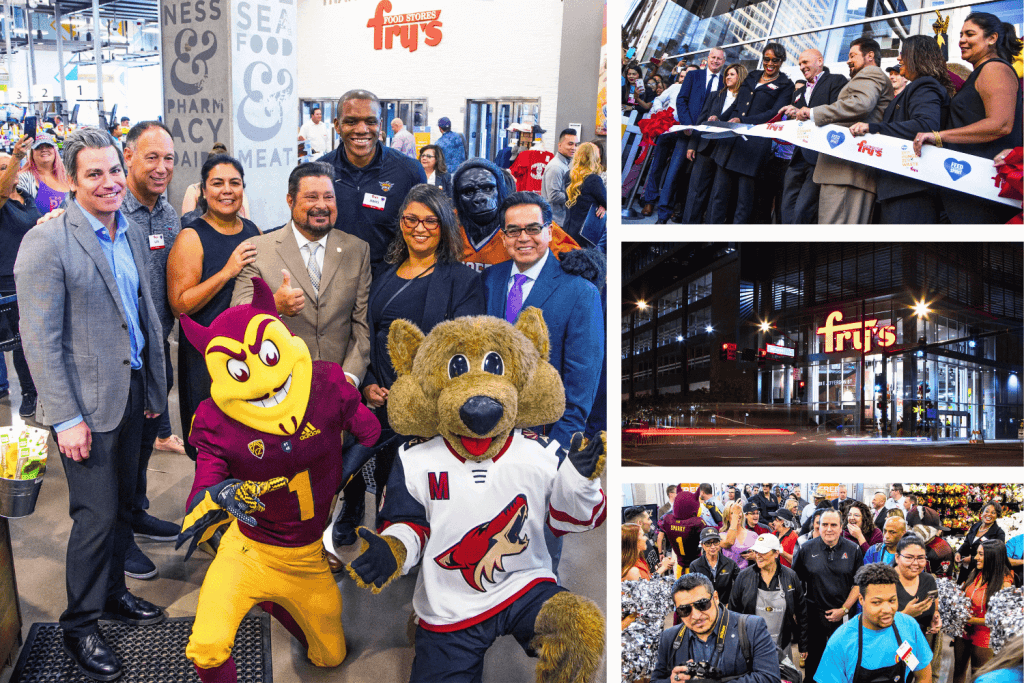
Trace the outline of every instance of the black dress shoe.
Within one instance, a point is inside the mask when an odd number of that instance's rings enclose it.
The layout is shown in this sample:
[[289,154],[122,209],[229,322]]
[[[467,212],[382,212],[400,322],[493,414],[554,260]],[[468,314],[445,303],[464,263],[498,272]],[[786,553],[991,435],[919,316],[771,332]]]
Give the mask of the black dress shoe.
[[23,393],[22,402],[19,411],[20,417],[27,419],[33,417],[36,411],[37,398],[37,394],[25,395]]
[[342,501],[343,508],[340,515],[334,524],[332,531],[332,538],[335,548],[354,544],[358,538],[356,528],[361,524],[365,511],[365,503],[361,502],[357,505],[351,505],[344,501]]
[[63,636],[63,644],[64,650],[85,676],[98,681],[112,681],[120,677],[122,673],[122,665],[116,654],[107,644],[99,633],[92,633],[82,637]]
[[167,617],[162,609],[127,592],[115,600],[107,600],[101,619],[116,620],[136,626],[153,625],[161,622]]

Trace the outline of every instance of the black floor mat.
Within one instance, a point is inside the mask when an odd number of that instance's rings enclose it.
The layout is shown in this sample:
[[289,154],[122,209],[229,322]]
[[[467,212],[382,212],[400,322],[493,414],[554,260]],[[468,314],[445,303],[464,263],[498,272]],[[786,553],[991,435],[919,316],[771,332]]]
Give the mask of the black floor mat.
[[[185,648],[192,629],[193,617],[169,618],[160,624],[149,626],[131,626],[118,622],[100,622],[99,629],[106,641],[123,661],[123,674],[117,683],[198,683],[199,679],[185,655]],[[9,683],[95,683],[80,671],[63,650],[61,629],[57,623],[34,623],[31,628]],[[246,616],[238,630],[233,650],[239,683],[273,683],[269,614]]]

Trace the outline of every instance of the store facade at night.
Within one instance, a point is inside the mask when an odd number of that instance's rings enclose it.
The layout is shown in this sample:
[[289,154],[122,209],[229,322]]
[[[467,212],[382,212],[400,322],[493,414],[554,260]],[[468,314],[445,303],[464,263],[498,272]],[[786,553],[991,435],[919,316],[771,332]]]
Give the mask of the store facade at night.
[[719,401],[770,406],[772,419],[796,426],[844,429],[855,434],[918,435],[935,439],[1016,438],[1024,412],[1020,382],[1024,352],[1022,297],[1024,262],[1021,244],[811,243],[633,243],[623,248],[622,400],[645,396],[706,396]]

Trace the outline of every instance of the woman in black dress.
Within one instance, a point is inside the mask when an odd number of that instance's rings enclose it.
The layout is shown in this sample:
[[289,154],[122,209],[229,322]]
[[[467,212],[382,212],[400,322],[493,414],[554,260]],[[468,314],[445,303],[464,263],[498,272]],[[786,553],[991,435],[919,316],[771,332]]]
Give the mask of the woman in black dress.
[[[1022,43],[1017,37],[1013,26],[988,13],[974,12],[967,17],[961,30],[959,44],[962,59],[973,65],[973,72],[950,103],[949,130],[919,132],[914,139],[914,150],[919,156],[923,145],[933,145],[993,160],[1002,150],[1020,146],[1022,137],[1021,84],[1011,64],[1022,49]],[[1005,223],[1019,211],[1019,207],[1013,207],[955,191],[943,187],[939,194],[950,223]]]
[[996,522],[1002,510],[1001,505],[995,501],[987,501],[980,512],[980,520],[971,526],[962,543],[954,555],[954,562],[958,565],[964,564],[961,569],[957,581],[962,585],[975,566],[975,556],[978,545],[987,540],[999,540],[1005,542],[1005,532]]
[[[384,258],[391,266],[373,281],[368,300],[369,323],[371,338],[370,363],[363,381],[363,394],[368,406],[375,410],[383,428],[380,444],[385,444],[394,435],[387,418],[387,400],[389,389],[396,378],[387,348],[388,331],[392,322],[400,318],[413,322],[425,335],[438,323],[458,317],[486,314],[486,303],[480,274],[459,261],[465,247],[451,203],[440,188],[420,183],[410,190],[399,213],[399,229]],[[375,479],[378,487],[378,508],[382,489],[387,480],[399,444],[393,442],[376,453]]]
[[[260,231],[254,223],[239,216],[244,191],[244,172],[240,162],[227,155],[212,155],[203,165],[201,171],[202,184],[201,191],[208,208],[204,214],[182,229],[175,241],[167,260],[167,292],[170,306],[176,318],[185,313],[198,323],[207,326],[221,313],[229,308],[235,279],[243,267],[256,259],[256,248],[249,240],[259,235]],[[210,396],[210,379],[202,351],[192,346],[184,335],[179,335],[178,384],[181,421],[185,432],[186,454],[195,461],[197,450],[188,443],[188,434],[195,411],[200,403]]]
[[[904,40],[900,57],[901,73],[909,82],[888,106],[883,114],[882,121],[877,123],[855,122],[849,129],[855,138],[871,132],[909,140],[919,133],[940,130],[948,121],[950,101],[955,91],[939,46],[935,39],[927,36],[912,36]],[[939,222],[939,203],[933,185],[900,175],[883,172],[877,185],[877,199],[880,205],[880,224],[933,224]]]
[[[770,138],[750,137],[744,141],[740,136],[719,140],[713,158],[718,167],[711,192],[707,218],[707,223],[749,223],[754,214],[758,192],[762,191],[759,180],[773,148]],[[786,58],[785,48],[779,43],[768,43],[763,50],[763,70],[751,72],[741,86],[734,104],[719,117],[732,123],[763,124],[771,120],[781,108],[792,102],[795,83],[780,69]]]

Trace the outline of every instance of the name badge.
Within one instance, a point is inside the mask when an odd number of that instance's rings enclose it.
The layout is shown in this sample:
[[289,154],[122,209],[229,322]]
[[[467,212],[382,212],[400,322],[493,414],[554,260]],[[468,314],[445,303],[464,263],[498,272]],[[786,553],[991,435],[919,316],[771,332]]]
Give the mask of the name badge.
[[773,90],[778,89],[778,86],[775,84],[768,84],[768,88]]
[[159,234],[149,235],[149,246],[150,250],[156,250],[165,248],[165,244],[163,235]]
[[372,208],[383,211],[385,207],[386,197],[369,193],[365,193],[364,196],[363,206],[365,207]]
[[896,654],[897,660],[902,660],[911,670],[915,670],[919,666],[919,661],[913,653],[910,644],[905,640],[899,647]]

